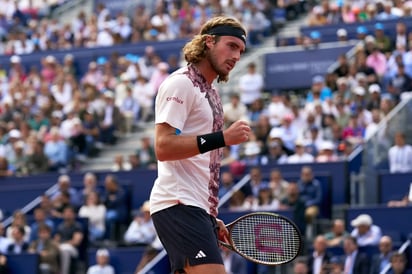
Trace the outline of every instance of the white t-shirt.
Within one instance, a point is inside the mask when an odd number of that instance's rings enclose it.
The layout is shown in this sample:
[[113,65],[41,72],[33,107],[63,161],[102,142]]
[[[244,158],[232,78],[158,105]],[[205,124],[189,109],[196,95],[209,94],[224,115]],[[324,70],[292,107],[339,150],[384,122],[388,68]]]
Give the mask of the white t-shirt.
[[114,268],[110,265],[101,266],[99,265],[94,265],[88,268],[87,274],[115,274]]
[[[172,74],[161,84],[156,99],[156,107],[155,124],[166,123],[178,130],[182,136],[186,135],[193,136],[201,135],[221,130],[223,129],[223,112],[220,97],[214,87],[209,85],[194,66],[188,66],[180,69]],[[219,177],[220,162],[222,155],[222,149],[217,149],[185,159],[173,161],[158,161],[158,175],[152,190],[150,200],[150,208],[151,214],[177,204],[182,204],[200,207],[213,216],[217,216]]]
[[239,87],[241,91],[241,102],[247,105],[252,103],[257,99],[261,97],[261,95],[262,89],[264,84],[262,75],[258,73],[253,74],[248,73],[240,77],[239,82]]

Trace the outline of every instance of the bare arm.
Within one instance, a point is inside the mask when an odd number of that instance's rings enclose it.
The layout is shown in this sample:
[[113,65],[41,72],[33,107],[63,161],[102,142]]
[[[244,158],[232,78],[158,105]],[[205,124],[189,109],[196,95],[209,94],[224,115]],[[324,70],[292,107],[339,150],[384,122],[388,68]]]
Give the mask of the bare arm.
[[[197,144],[197,136],[186,136],[176,135],[176,129],[165,123],[155,125],[155,145],[156,155],[159,161],[170,161],[183,159],[195,156],[200,153]],[[251,130],[246,121],[237,121],[228,128],[223,131],[224,140],[226,145],[235,145],[247,141]]]

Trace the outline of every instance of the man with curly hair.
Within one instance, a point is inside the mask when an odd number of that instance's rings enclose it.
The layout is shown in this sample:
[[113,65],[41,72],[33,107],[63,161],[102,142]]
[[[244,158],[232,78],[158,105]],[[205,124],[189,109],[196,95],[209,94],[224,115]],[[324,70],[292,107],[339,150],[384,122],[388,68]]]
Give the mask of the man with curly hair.
[[163,82],[158,91],[155,108],[155,149],[158,162],[158,175],[152,190],[150,200],[150,210],[157,233],[168,254],[173,273],[199,273],[226,274],[219,248],[218,239],[227,241],[228,232],[223,222],[216,218],[217,214],[220,165],[223,147],[242,143],[248,140],[251,130],[246,121],[236,121],[229,127],[224,129],[224,119],[221,101],[218,92],[212,84],[215,79],[219,82],[228,80],[229,73],[239,60],[246,47],[246,32],[243,26],[235,19],[223,16],[212,18],[204,24],[197,35],[183,47],[183,53],[188,65],[174,72]]

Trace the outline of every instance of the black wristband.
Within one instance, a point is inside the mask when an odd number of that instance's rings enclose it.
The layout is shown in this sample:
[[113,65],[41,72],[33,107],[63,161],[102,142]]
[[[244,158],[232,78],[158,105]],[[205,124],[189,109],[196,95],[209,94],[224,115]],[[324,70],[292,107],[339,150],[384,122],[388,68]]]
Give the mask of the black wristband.
[[204,153],[215,149],[220,148],[225,146],[224,136],[222,131],[218,131],[211,133],[197,136],[197,140],[198,148],[200,153]]

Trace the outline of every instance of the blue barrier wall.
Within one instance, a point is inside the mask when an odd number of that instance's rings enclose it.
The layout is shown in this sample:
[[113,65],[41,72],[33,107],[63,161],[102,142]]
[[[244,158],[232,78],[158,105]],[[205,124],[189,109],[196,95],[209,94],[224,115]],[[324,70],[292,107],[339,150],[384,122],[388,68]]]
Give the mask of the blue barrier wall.
[[321,26],[305,26],[301,27],[300,31],[304,36],[309,36],[310,32],[315,31],[319,31],[321,34],[323,42],[329,42],[338,40],[337,39],[336,31],[341,28],[346,29],[349,39],[357,39],[357,28],[360,26],[365,26],[368,31],[368,34],[374,34],[375,29],[374,25],[378,22],[383,24],[385,33],[393,38],[395,34],[395,27],[397,22],[404,22],[409,30],[411,30],[412,21],[412,17],[407,17],[403,18],[379,21],[375,20],[372,20],[359,23],[339,24],[333,24]]
[[[110,255],[110,263],[115,269],[115,274],[133,274],[144,252],[145,247],[127,247],[111,248],[109,249]],[[170,266],[168,261],[168,257],[166,256],[152,269],[153,273],[168,273]],[[90,249],[88,252],[88,256],[89,266],[96,264],[96,259],[95,255],[96,253],[96,249]]]
[[408,195],[410,186],[412,182],[412,173],[393,173],[386,172],[378,174],[378,195],[380,203],[386,203],[391,200],[400,200],[406,195]]
[[37,273],[39,258],[37,254],[33,254],[25,253],[26,254],[13,255],[11,254],[7,255],[7,263],[9,267],[10,273],[8,274],[35,274]]
[[[41,52],[34,53],[25,55],[21,55],[21,62],[28,71],[32,66],[40,68],[40,60],[48,55],[54,55],[58,61],[61,62],[66,54],[72,54],[74,57],[76,68],[77,76],[84,75],[88,68],[88,64],[92,61],[95,61],[98,57],[103,56],[109,59],[112,55],[116,54],[120,56],[123,56],[127,54],[136,54],[140,56],[143,56],[145,48],[149,45],[153,46],[156,52],[165,62],[169,56],[173,55],[180,56],[182,48],[186,40],[172,40],[174,41],[156,42],[157,43],[149,42],[143,42],[132,44],[127,44],[110,47],[82,48],[68,50],[64,50]],[[0,55],[0,63],[2,64],[2,68],[8,70],[10,67],[10,56]]]
[[281,51],[265,54],[264,59],[265,64],[264,69],[265,89],[270,90],[280,90],[302,88],[306,88],[311,86],[313,76],[326,74],[328,69],[337,59],[339,55],[347,53],[353,46],[353,44],[346,44],[345,44],[327,48],[319,48],[303,50],[300,48],[293,50]]
[[[50,187],[57,182],[58,174],[45,174],[30,177],[12,178],[2,178],[0,185],[0,208],[10,213],[16,209],[20,208],[44,193]],[[153,170],[136,170],[138,171],[120,172],[115,173],[106,171],[96,173],[99,186],[103,186],[104,177],[108,174],[115,174],[119,179],[120,183],[130,185],[131,192],[131,207],[135,209],[139,208],[143,202],[149,198],[151,189],[158,172]],[[318,172],[321,177],[326,173],[330,173],[331,191],[331,204],[344,204],[348,202],[349,187],[347,173],[347,162],[333,162],[331,163],[315,163],[310,165],[313,169],[316,178]],[[303,165],[301,164],[263,166],[261,171],[268,174],[272,168],[278,168],[289,177],[297,178]],[[82,183],[83,173],[74,173],[70,175],[74,187],[78,188],[82,187]],[[17,200],[15,194],[19,194],[19,198]]]
[[369,206],[368,207],[350,208],[346,210],[346,222],[348,231],[352,231],[353,228],[350,225],[351,220],[355,219],[358,215],[363,214],[368,214],[373,218],[373,223],[381,227],[383,233],[389,233],[393,234],[399,233],[402,238],[407,237],[412,231],[412,223],[410,219],[412,215],[412,207],[389,208],[385,206],[377,206],[373,207]]

